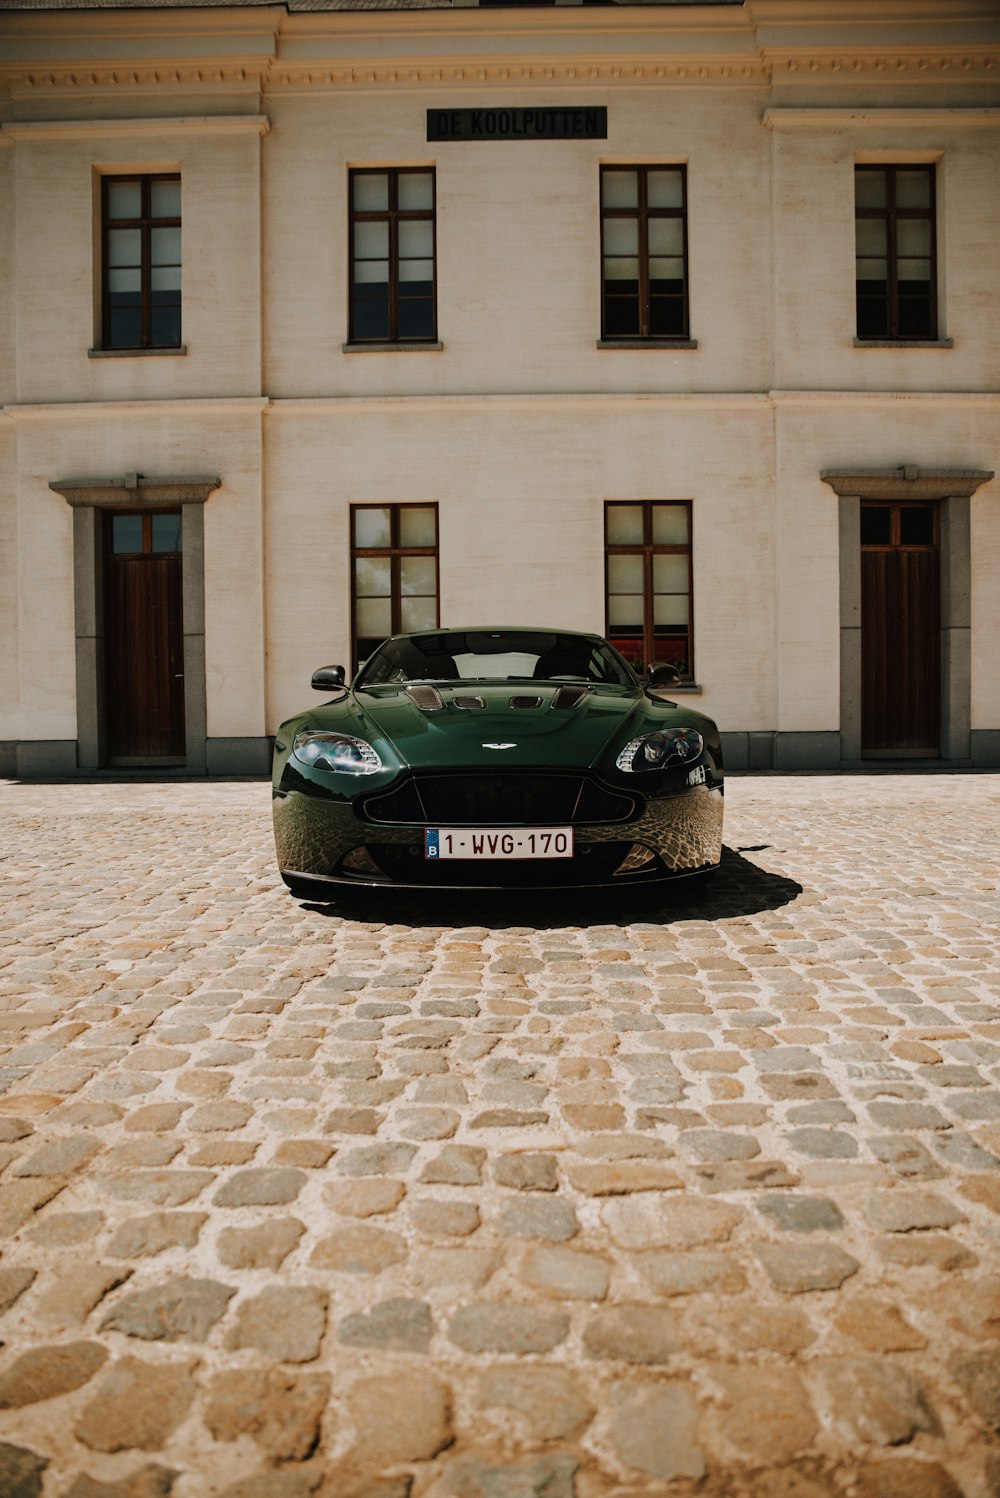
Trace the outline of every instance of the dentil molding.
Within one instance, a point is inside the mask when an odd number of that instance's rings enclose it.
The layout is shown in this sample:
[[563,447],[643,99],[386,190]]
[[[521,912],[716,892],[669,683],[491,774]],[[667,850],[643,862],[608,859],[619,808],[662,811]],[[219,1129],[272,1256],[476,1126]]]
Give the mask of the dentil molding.
[[216,65],[84,66],[3,69],[15,97],[37,97],[58,92],[152,90],[229,90],[306,91],[319,88],[348,89],[520,84],[646,84],[768,86],[783,79],[816,78],[835,83],[944,81],[971,84],[995,81],[1000,75],[1000,51],[929,52],[917,54],[867,54],[730,57],[690,54],[638,54],[595,60],[589,56],[525,60],[491,57],[334,63],[321,58]]

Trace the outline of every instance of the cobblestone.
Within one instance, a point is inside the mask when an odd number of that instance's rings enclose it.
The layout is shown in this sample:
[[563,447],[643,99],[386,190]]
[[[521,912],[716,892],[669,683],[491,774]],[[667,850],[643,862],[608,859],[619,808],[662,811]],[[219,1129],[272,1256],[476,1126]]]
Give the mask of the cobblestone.
[[0,870],[0,1494],[26,1498],[896,1498],[992,1498],[1000,1492],[1000,906],[997,889],[1000,778],[988,775],[731,778],[724,865],[710,890],[542,898],[356,897],[326,907],[290,899],[272,869],[268,787],[250,782],[0,784],[7,858]]
[[101,1322],[101,1329],[111,1329],[131,1337],[151,1341],[204,1341],[212,1327],[224,1314],[235,1289],[214,1281],[177,1278],[149,1288],[129,1293],[120,1298]]
[[248,1434],[276,1461],[302,1461],[310,1455],[319,1440],[320,1422],[329,1399],[331,1380],[327,1374],[290,1374],[274,1367],[267,1369],[227,1370],[216,1376],[207,1386],[204,1410],[205,1425],[216,1440],[228,1443]]

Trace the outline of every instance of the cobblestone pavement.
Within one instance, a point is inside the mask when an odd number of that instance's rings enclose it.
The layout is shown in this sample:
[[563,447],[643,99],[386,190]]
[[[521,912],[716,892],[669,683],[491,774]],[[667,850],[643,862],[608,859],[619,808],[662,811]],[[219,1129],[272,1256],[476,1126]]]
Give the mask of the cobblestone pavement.
[[278,883],[271,859],[268,786],[255,783],[0,785],[4,861],[0,971],[0,1495],[9,1498],[557,1498],[986,1498],[1000,1493],[1000,985],[997,888],[1000,776],[736,777],[728,786],[726,863],[710,893],[645,898],[361,899],[335,908],[297,904]]

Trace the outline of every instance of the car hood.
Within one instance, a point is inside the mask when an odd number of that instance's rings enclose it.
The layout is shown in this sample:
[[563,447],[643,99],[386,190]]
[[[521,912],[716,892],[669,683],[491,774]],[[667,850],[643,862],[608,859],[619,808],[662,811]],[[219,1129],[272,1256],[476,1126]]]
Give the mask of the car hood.
[[[448,763],[504,766],[550,764],[589,766],[596,761],[610,738],[619,732],[643,698],[640,689],[596,685],[574,706],[552,706],[560,690],[558,683],[511,682],[505,683],[440,683],[434,688],[443,706],[432,710],[420,705],[421,690],[396,685],[352,692],[356,711],[391,741],[403,761],[415,768],[439,767]],[[482,700],[483,706],[459,706],[455,699]],[[562,688],[563,701],[570,694]]]

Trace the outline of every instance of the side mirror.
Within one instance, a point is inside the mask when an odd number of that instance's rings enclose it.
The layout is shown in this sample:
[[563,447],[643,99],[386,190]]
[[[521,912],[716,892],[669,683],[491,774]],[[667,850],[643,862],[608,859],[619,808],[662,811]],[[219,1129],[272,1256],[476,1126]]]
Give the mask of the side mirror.
[[682,678],[676,667],[667,663],[661,663],[652,665],[647,677],[647,686],[667,686],[679,684]]
[[314,671],[311,680],[311,685],[314,690],[326,692],[344,690],[346,683],[346,673],[343,665],[333,665]]

